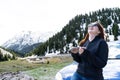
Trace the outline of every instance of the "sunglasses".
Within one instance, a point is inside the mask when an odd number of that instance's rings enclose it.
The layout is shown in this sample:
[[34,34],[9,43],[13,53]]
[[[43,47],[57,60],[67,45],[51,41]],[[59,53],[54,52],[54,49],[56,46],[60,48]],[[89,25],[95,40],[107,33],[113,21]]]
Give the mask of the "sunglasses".
[[97,27],[98,26],[98,22],[96,22],[89,24],[88,27]]

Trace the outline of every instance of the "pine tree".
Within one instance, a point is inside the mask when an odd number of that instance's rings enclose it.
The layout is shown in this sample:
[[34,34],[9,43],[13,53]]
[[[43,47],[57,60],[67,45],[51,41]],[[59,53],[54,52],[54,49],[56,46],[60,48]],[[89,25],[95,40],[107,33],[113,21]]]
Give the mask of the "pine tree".
[[118,20],[120,23],[120,15],[118,15]]
[[109,35],[112,35],[111,29],[109,29]]
[[113,36],[114,34],[114,39],[115,41],[119,39],[117,37],[118,35],[118,31],[119,27],[117,23],[114,23],[112,28]]
[[9,60],[8,55],[9,54],[5,54],[4,57],[4,61],[8,61]]
[[115,22],[117,23],[118,22],[117,17],[116,15],[114,21]]
[[0,49],[0,61],[4,60],[3,59],[3,55]]
[[110,25],[111,25],[112,22],[111,19],[107,19],[107,24]]
[[12,60],[15,60],[16,58],[16,57],[13,53]]
[[74,45],[72,46],[77,47],[77,44],[74,39],[73,44]]
[[80,32],[80,36],[78,40],[78,44],[83,38],[83,34],[84,33]]
[[106,36],[105,37],[107,42],[111,41],[109,40],[109,36],[108,32],[109,34],[108,29],[105,29]]

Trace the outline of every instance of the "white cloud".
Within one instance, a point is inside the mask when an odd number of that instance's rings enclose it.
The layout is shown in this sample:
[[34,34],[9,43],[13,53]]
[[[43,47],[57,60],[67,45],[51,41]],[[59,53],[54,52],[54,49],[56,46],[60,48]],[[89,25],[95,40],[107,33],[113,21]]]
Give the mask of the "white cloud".
[[120,7],[119,5],[120,1],[118,0],[0,0],[0,29],[0,44],[1,44],[10,38],[15,34],[18,32],[25,30],[25,31],[30,30],[43,32],[46,31],[56,31],[56,32],[61,30],[68,22],[78,14],[82,14],[87,13],[90,11],[94,11],[102,8],[111,7]]

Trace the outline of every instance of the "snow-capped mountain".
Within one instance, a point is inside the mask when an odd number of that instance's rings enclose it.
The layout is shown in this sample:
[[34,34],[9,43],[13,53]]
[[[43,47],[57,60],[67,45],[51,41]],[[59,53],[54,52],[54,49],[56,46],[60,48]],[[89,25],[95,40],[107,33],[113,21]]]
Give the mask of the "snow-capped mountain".
[[17,34],[12,38],[3,44],[2,46],[6,48],[11,49],[18,52],[22,53],[26,53],[27,52],[22,52],[24,48],[25,50],[26,48],[35,44],[40,43],[45,41],[55,33],[51,32],[47,32],[45,33],[37,32],[27,31],[23,31]]

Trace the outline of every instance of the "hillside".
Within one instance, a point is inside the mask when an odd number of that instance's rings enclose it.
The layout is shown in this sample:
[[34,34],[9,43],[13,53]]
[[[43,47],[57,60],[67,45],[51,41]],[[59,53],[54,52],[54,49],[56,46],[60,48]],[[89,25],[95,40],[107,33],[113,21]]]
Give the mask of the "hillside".
[[[87,32],[87,28],[86,26],[90,23],[96,21],[100,21],[101,23],[104,27],[105,31],[108,35],[108,39],[109,37],[109,35],[114,35],[114,40],[118,40],[118,38],[117,38],[120,34],[120,9],[118,8],[106,8],[104,9],[103,7],[103,9],[93,12],[88,13],[90,14],[81,15],[83,14],[77,15],[72,19],[63,27],[62,31],[61,31],[54,35],[41,45],[29,53],[30,55],[32,54],[41,55],[45,55],[47,53],[53,53],[60,52],[60,54],[63,53],[67,53],[68,49],[72,46],[77,46],[79,41],[82,39],[83,39],[84,36]],[[109,41],[109,39],[106,40]]]
[[10,51],[1,47],[0,48],[0,61],[6,61],[11,60],[16,58],[16,56],[14,52],[12,51]]

